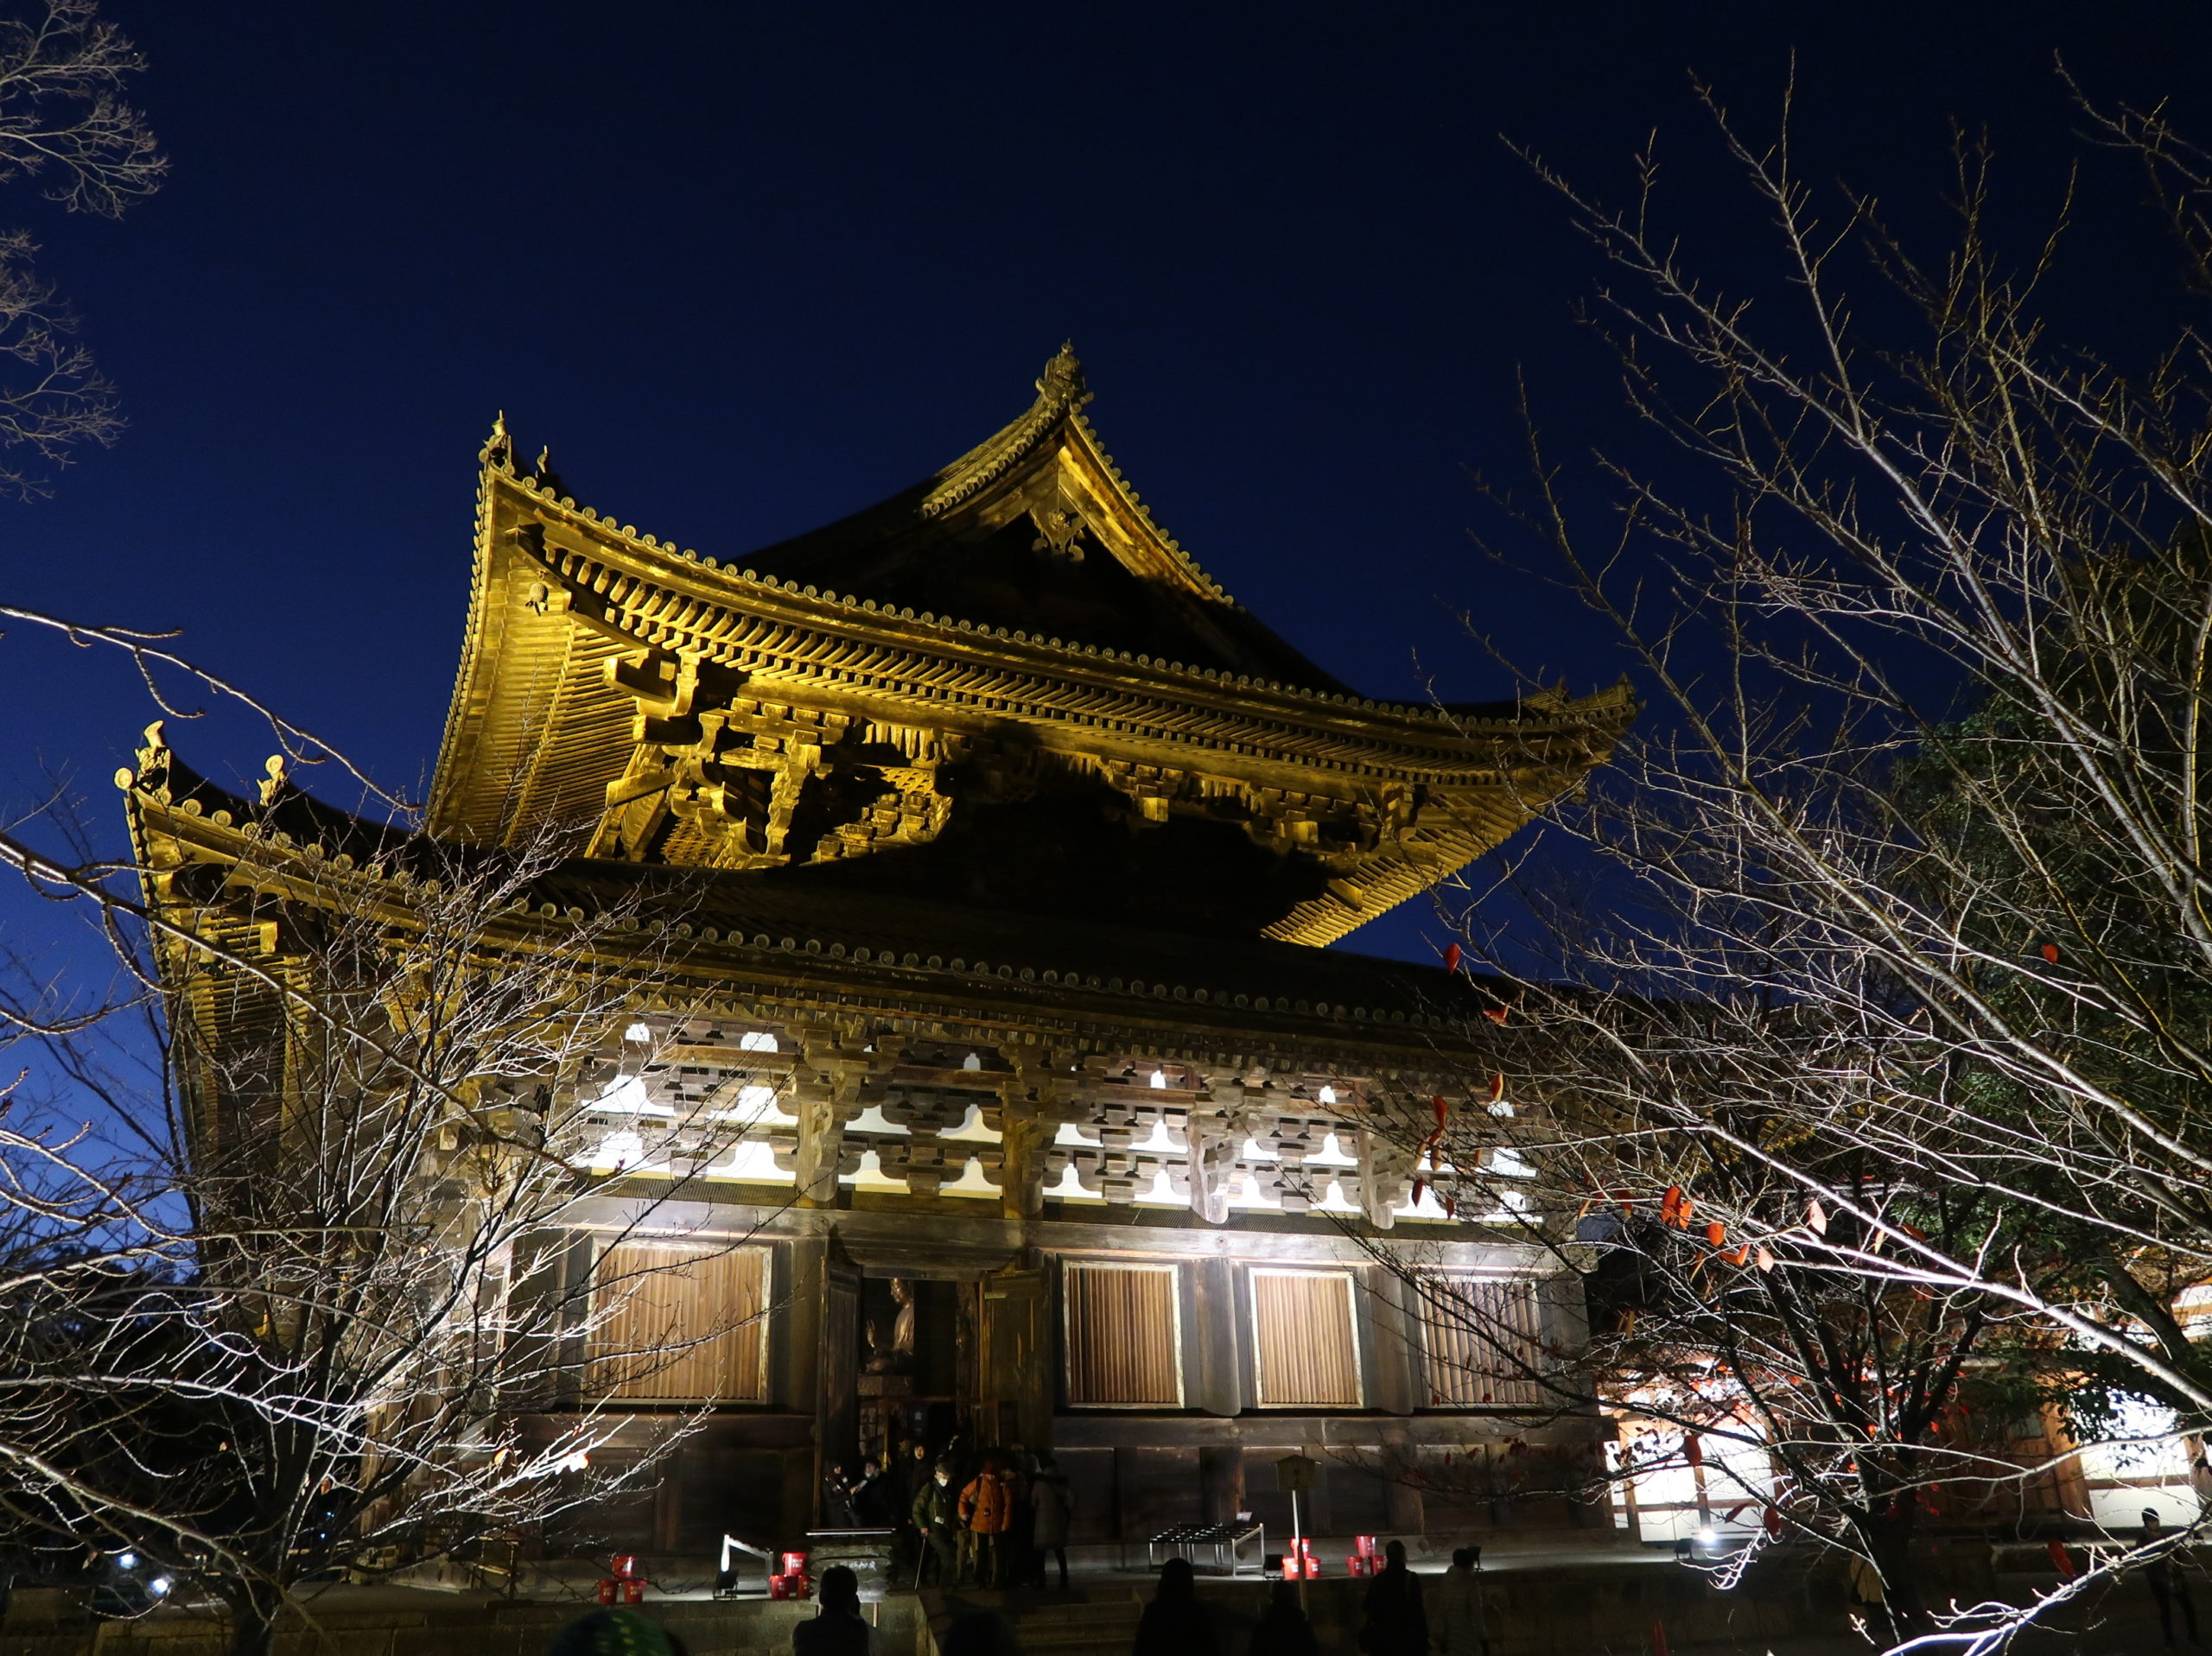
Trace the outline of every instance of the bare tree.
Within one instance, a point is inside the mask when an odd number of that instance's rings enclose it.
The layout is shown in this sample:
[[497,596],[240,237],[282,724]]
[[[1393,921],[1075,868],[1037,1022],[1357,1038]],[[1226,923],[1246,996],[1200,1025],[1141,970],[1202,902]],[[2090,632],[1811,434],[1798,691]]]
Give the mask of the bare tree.
[[[11,16],[0,16],[0,184],[27,179],[69,210],[113,218],[159,187],[168,166],[141,114],[120,95],[124,82],[144,67],[143,59],[114,26],[99,18],[97,0],[32,0]],[[36,247],[26,232],[0,232],[0,352],[18,365],[15,377],[0,384],[0,447],[27,450],[48,469],[63,465],[83,443],[111,445],[124,428],[114,388],[74,336],[76,318],[30,266]],[[0,465],[0,487],[27,499],[48,492],[48,479],[34,469]]]
[[[2171,1407],[2176,1437],[2212,1426],[2212,1361],[2174,1305],[2211,1276],[2212,923],[2206,900],[2208,650],[2212,649],[2212,367],[2199,327],[2183,319],[2156,354],[2122,361],[2065,333],[2044,307],[2081,181],[2069,181],[2051,234],[2009,266],[1989,230],[1990,155],[1962,141],[1950,182],[1957,233],[1932,259],[1891,235],[1872,200],[1809,190],[1785,141],[1756,145],[1707,98],[1723,146],[1774,229],[1775,270],[1712,280],[1661,225],[1649,158],[1633,206],[1612,210],[1537,164],[1608,262],[1595,320],[1618,346],[1630,406],[1681,461],[1669,469],[1598,457],[1612,516],[1594,531],[1542,454],[1516,516],[1630,657],[1650,711],[1587,794],[1541,812],[1572,879],[1526,857],[1504,872],[1540,923],[1466,930],[1463,946],[1517,980],[1518,1088],[1551,1107],[1524,1153],[1546,1168],[1551,1215],[1609,1224],[1630,1324],[1598,1342],[1645,1392],[1717,1390],[1713,1410],[1751,1424],[1784,1467],[1777,1513],[1870,1559],[1913,1619],[1913,1589],[1895,1532],[1927,1488],[2005,1477],[2004,1463],[1944,1424],[1967,1365],[2064,1399],[2084,1439],[2129,1392]],[[2212,294],[2212,165],[2157,112],[2082,105],[2089,180],[2115,158],[2140,167],[2196,297]],[[1988,1605],[1958,1625],[1992,1649],[2021,1612]]]
[[[154,733],[128,782],[142,856],[119,869],[17,855],[40,888],[92,909],[137,984],[162,990],[168,1088],[137,1096],[86,1045],[130,993],[67,1012],[45,981],[9,999],[9,1021],[55,1053],[71,1104],[98,1097],[138,1130],[136,1156],[99,1136],[0,1122],[0,1510],[23,1536],[137,1551],[226,1608],[236,1651],[265,1651],[301,1581],[338,1569],[373,1572],[580,1520],[649,1474],[697,1413],[669,1414],[645,1453],[594,1465],[591,1452],[614,1434],[620,1390],[765,1311],[739,1308],[675,1332],[624,1314],[664,1267],[602,1250],[641,1231],[685,1240],[665,1205],[742,1126],[639,1114],[623,1151],[609,1158],[593,1107],[608,1085],[650,1055],[671,1003],[658,943],[683,911],[680,890],[665,894],[649,929],[629,903],[539,912],[559,859],[542,850],[479,856],[320,808],[280,780],[279,761],[258,804],[226,796],[183,772]],[[710,1256],[734,1239],[693,1238],[692,1253]],[[117,875],[143,877],[143,899],[119,890]],[[588,1234],[593,1265],[569,1264]]]

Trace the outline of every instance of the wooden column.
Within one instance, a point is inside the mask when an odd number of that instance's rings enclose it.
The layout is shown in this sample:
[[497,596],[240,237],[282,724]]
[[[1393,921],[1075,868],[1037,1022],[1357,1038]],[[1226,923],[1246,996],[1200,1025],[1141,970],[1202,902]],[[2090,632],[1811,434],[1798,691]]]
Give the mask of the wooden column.
[[1199,1470],[1203,1520],[1216,1523],[1232,1521],[1238,1511],[1246,1509],[1244,1451],[1240,1445],[1200,1447]]
[[1192,1405],[1215,1416],[1235,1417],[1244,1406],[1238,1348],[1246,1326],[1238,1315],[1234,1266],[1226,1258],[1206,1258],[1192,1262],[1187,1275],[1192,1301],[1185,1344],[1187,1396]]

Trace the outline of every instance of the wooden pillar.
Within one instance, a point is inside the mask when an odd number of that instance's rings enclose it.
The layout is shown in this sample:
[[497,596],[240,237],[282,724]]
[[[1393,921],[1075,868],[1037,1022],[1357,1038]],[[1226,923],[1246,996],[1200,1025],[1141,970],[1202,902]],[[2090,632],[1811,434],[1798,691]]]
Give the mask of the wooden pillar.
[[1187,1268],[1192,1304],[1185,1325],[1185,1384],[1191,1405],[1215,1416],[1233,1417],[1242,1412],[1243,1403],[1239,1340],[1245,1325],[1237,1310],[1235,1266],[1225,1257],[1197,1259]]
[[1244,1453],[1241,1445],[1202,1447],[1199,1452],[1199,1471],[1203,1518],[1208,1523],[1231,1521],[1238,1511],[1246,1509]]
[[1420,1535],[1425,1533],[1425,1503],[1422,1491],[1401,1479],[1391,1479],[1388,1485],[1388,1519],[1391,1530],[1402,1535]]
[[1401,1303],[1412,1293],[1389,1272],[1363,1272],[1372,1291],[1361,1294],[1359,1300],[1367,1324],[1360,1344],[1368,1356],[1373,1386],[1372,1398],[1376,1406],[1392,1414],[1410,1415],[1414,1410],[1419,1365],[1414,1348],[1416,1312]]

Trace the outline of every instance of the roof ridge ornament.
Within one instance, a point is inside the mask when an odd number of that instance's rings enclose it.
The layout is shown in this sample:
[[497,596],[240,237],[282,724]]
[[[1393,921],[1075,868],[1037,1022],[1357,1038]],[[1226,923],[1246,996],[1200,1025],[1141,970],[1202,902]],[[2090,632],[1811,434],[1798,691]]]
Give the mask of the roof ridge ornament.
[[504,409],[497,413],[490,435],[480,452],[480,462],[487,467],[512,473],[512,442],[505,418]]
[[1071,339],[1065,342],[1057,354],[1050,359],[1035,384],[1043,402],[1057,409],[1074,409],[1088,403],[1092,397],[1083,373],[1081,361],[1074,351]]
[[560,474],[553,469],[550,457],[550,445],[542,447],[531,476],[540,491],[558,498],[567,493]]
[[1046,364],[1035,383],[1039,398],[1020,418],[939,474],[937,486],[913,509],[923,520],[934,517],[961,504],[1028,457],[1039,441],[1066,421],[1079,421],[1079,411],[1093,399],[1071,339]]

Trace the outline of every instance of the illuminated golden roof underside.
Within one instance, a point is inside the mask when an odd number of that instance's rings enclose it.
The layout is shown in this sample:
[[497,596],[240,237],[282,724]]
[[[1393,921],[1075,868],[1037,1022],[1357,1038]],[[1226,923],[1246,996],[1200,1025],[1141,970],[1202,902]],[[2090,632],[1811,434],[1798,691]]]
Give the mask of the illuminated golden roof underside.
[[[1150,519],[1080,415],[1088,397],[1070,353],[1049,365],[1030,411],[933,479],[843,523],[758,555],[763,570],[728,568],[602,517],[515,465],[504,429],[485,447],[468,635],[431,800],[430,831],[493,845],[562,826],[580,853],[769,873],[886,857],[915,866],[965,821],[1055,790],[1081,790],[1140,834],[1166,824],[1230,825],[1296,878],[1260,930],[1277,940],[1322,945],[1433,884],[1498,843],[1602,759],[1634,710],[1625,686],[1579,701],[1551,697],[1469,715],[1354,697],[1236,606]],[[1032,611],[1008,610],[1008,568],[1036,597]],[[946,612],[899,601],[931,593]]]

